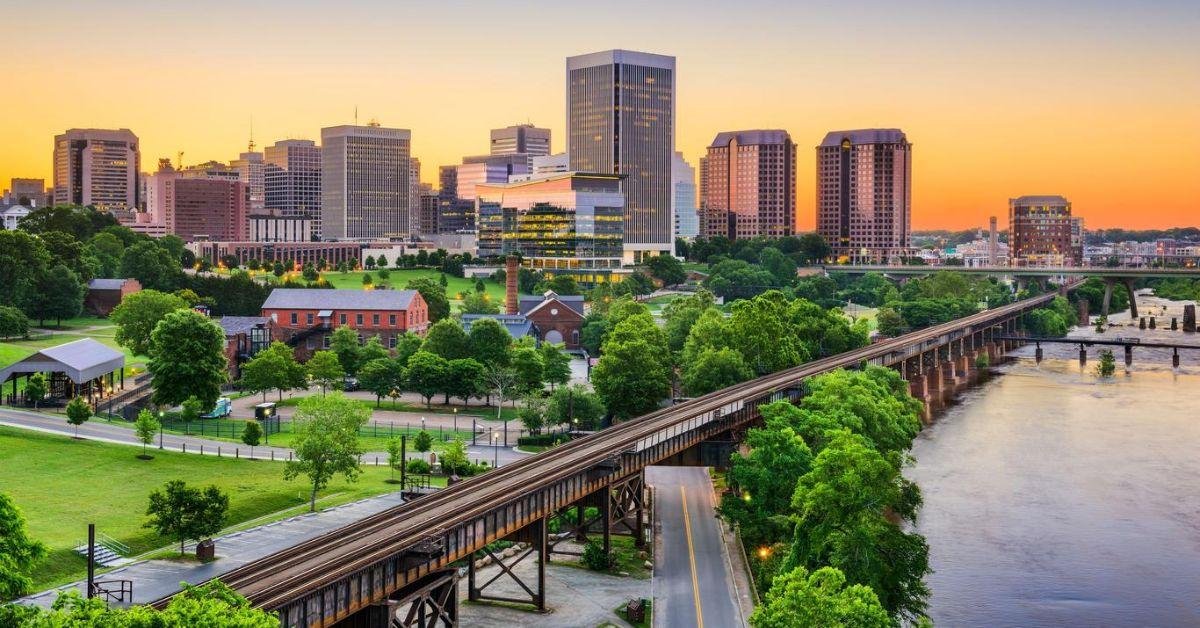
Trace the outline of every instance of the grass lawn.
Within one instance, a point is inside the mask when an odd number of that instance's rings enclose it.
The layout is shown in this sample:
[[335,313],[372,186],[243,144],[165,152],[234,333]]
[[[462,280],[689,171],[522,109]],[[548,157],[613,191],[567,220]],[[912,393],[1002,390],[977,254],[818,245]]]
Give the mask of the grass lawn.
[[[68,319],[63,319],[60,324],[53,320],[46,320],[44,328],[63,330],[80,329],[95,326],[114,326],[109,319],[100,317],[90,314],[82,314],[84,315]],[[34,320],[30,322],[36,326],[38,321]]]
[[[363,289],[362,276],[369,272],[375,284],[382,283],[377,269],[373,271],[353,271],[343,273],[336,271],[325,271],[320,275],[335,288],[344,289]],[[430,278],[438,281],[442,272],[432,269],[399,269],[388,268],[389,276],[386,282],[394,289],[403,289],[409,280],[420,278]],[[459,303],[457,296],[460,292],[473,292],[475,288],[475,280],[455,277],[447,274],[447,295],[454,307]],[[504,286],[493,281],[484,279],[486,293],[495,301],[502,304],[504,297]],[[275,283],[281,281],[272,274],[259,271],[252,275],[269,283]],[[290,277],[298,281],[304,281],[299,272],[292,272],[283,277]],[[228,274],[222,270],[220,274]]]
[[[386,410],[433,414],[452,414],[455,409],[459,409],[459,415],[469,421],[473,417],[491,420],[496,420],[496,411],[494,406],[470,406],[433,404],[429,409],[423,405],[398,400],[384,399],[377,406],[375,401],[360,399],[351,399],[372,410]],[[518,421],[518,409],[507,404],[501,411],[501,420]],[[298,406],[300,401],[308,396],[295,396],[276,402],[277,406],[283,407],[290,406]]]
[[[156,451],[151,461],[137,460],[137,448],[0,427],[0,488],[14,499],[26,516],[31,535],[49,545],[50,555],[34,573],[35,587],[39,590],[84,577],[86,561],[72,550],[86,535],[87,523],[94,522],[98,530],[130,546],[134,552],[144,552],[172,544],[142,526],[149,493],[173,478],[201,485],[215,484],[230,495],[229,525],[255,520],[259,524],[305,511],[308,492],[304,480],[283,481],[283,464]],[[383,482],[390,476],[387,467],[365,467],[357,483],[335,479],[319,498],[318,507],[327,507],[394,490],[395,486]]]

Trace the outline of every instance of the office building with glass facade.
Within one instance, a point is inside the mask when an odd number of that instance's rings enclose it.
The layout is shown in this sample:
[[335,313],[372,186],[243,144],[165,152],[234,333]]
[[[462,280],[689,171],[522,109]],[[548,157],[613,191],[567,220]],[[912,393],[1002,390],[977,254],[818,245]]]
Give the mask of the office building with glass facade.
[[266,210],[272,214],[291,219],[304,219],[310,228],[309,238],[316,240],[321,238],[321,177],[322,159],[321,150],[313,141],[294,139],[280,141],[264,149],[264,197]]
[[673,161],[672,171],[673,185],[673,195],[672,199],[674,222],[675,237],[691,239],[696,237],[699,232],[699,223],[697,205],[696,171],[684,158],[681,152],[676,152]]
[[140,154],[138,137],[128,129],[111,130],[97,129],[71,129],[55,137],[53,199],[56,205],[92,206],[101,211],[120,211],[137,209],[140,205]]
[[786,236],[795,233],[796,145],[785,130],[748,130],[719,133],[710,144],[703,162],[706,173],[704,180],[705,233],[706,237],[723,236],[731,239]]
[[551,272],[569,272],[584,284],[607,280],[608,271],[621,267],[623,244],[624,197],[620,189],[621,177],[617,175],[570,172],[535,180],[498,184],[477,185],[476,200],[479,255],[484,258],[518,253],[526,266]]
[[675,96],[676,62],[674,57],[621,50],[612,50],[566,58],[567,151],[570,171],[624,174],[620,185],[625,197],[624,256],[628,263],[639,263],[644,256],[671,252],[673,243],[672,190],[672,165],[675,149]]
[[912,145],[900,129],[863,129],[828,133],[816,150],[817,171],[816,214],[817,232],[829,243],[835,257],[853,263],[895,263],[913,254],[911,246],[911,185]]

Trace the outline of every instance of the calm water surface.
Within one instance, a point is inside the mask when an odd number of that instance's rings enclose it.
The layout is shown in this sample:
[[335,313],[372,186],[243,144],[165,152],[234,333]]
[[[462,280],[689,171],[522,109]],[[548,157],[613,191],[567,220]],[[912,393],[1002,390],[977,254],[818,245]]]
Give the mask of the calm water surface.
[[[931,617],[941,626],[1200,626],[1200,357],[1189,351],[1179,372],[1170,369],[1170,352],[1153,356],[1149,350],[1136,350],[1133,370],[1124,374],[1118,346],[1118,376],[1102,382],[1094,374],[1095,348],[1085,371],[1074,360],[1078,346],[1047,350],[1047,359],[1040,366],[1025,358],[996,369],[1003,374],[970,391],[919,437],[912,451],[919,461],[906,475],[920,484],[926,500],[917,527],[928,539],[934,573],[929,577]],[[1142,336],[1200,345],[1200,334],[1144,332]],[[1138,335],[1125,329],[1114,335]]]

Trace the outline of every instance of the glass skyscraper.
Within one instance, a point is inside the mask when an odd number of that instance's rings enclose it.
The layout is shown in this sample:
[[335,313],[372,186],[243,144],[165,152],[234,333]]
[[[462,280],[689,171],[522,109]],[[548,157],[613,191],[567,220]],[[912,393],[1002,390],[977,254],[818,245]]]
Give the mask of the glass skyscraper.
[[312,140],[279,140],[274,145],[265,148],[264,189],[265,208],[273,213],[283,217],[308,219],[311,230],[310,238],[321,239],[321,169],[322,163],[321,150]]
[[675,57],[621,50],[611,50],[567,58],[567,150],[570,170],[578,172],[622,174],[621,188],[625,198],[624,229],[624,256],[626,262],[638,263],[643,256],[670,252],[673,244],[672,189],[672,164],[675,153]]

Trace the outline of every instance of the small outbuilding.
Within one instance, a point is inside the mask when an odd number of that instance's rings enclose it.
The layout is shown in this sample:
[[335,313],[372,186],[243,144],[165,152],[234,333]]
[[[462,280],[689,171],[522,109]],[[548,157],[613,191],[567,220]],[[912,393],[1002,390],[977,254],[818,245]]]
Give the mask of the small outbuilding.
[[93,405],[106,397],[124,389],[125,354],[88,337],[79,340],[44,349],[0,370],[0,384],[11,381],[11,392],[5,396],[8,404],[26,403],[25,399],[18,399],[17,380],[23,375],[27,379],[36,373],[47,374],[48,396],[51,400],[68,400],[77,396],[86,398]]
[[135,279],[121,279],[93,279],[89,281],[87,294],[84,301],[84,309],[88,312],[103,317],[107,317],[126,295],[140,291],[142,287],[139,281]]

